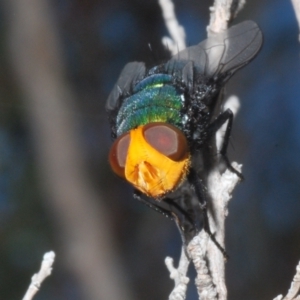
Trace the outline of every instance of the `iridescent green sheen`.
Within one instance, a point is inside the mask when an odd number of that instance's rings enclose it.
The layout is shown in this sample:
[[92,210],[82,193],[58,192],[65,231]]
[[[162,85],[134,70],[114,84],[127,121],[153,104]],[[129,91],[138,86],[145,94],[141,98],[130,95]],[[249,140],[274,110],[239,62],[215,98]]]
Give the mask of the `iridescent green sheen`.
[[158,85],[164,84],[168,84],[172,83],[172,76],[167,74],[155,74],[150,76],[149,76],[142,80],[133,88],[133,92],[135,93],[141,91],[141,90],[154,87]]
[[131,96],[125,99],[119,110],[116,121],[117,129],[117,134],[118,136],[138,126],[147,124],[151,122],[166,122],[175,126],[182,130],[182,119],[183,97],[173,85],[171,85],[171,76],[163,74],[156,74],[146,78],[136,85],[134,89],[135,93]]

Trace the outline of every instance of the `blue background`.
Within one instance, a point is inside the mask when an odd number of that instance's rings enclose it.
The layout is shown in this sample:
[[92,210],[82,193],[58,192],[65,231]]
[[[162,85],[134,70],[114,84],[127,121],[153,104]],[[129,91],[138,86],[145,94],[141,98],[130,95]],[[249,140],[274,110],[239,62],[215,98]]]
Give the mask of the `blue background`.
[[[300,150],[300,47],[298,39],[298,27],[291,2],[284,0],[249,1],[234,23],[249,19],[256,21],[264,33],[263,49],[255,60],[231,79],[227,89],[228,96],[233,93],[239,96],[242,106],[235,120],[229,154],[230,159],[243,164],[243,173],[246,180],[237,187],[229,207],[229,216],[227,220],[226,245],[230,258],[226,265],[229,299],[272,299],[276,296],[287,292],[300,256],[300,161],[298,157]],[[160,40],[167,33],[157,1],[117,0],[104,1],[57,0],[50,2],[58,29],[68,81],[77,96],[77,112],[72,111],[79,125],[78,136],[84,148],[85,161],[93,186],[106,196],[114,233],[120,249],[120,259],[125,266],[128,285],[134,292],[135,299],[166,299],[173,285],[163,261],[166,254],[178,258],[180,250],[180,237],[173,223],[133,200],[131,187],[112,174],[107,161],[107,154],[111,145],[110,130],[104,106],[106,99],[122,68],[127,62],[137,60],[152,63],[166,56]],[[9,63],[9,54],[6,9],[0,4],[0,200],[0,299],[21,299],[32,275],[37,269],[44,252],[52,248],[59,253],[61,246],[56,234],[56,216],[45,206],[45,193],[39,183],[39,172],[36,166],[36,155],[26,114],[26,101]],[[189,46],[205,39],[211,1],[182,1],[175,1],[178,19],[185,29]],[[53,275],[47,280],[36,299],[65,299],[79,300],[84,299],[80,282],[58,258]],[[190,284],[188,300],[197,299],[195,289]],[[150,42],[153,52],[147,47]]]

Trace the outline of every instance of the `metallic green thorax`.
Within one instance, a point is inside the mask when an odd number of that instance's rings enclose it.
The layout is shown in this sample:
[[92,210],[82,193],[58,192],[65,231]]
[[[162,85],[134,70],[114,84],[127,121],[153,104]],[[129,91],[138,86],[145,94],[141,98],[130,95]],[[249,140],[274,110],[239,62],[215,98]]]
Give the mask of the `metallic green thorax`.
[[155,74],[145,78],[134,87],[132,95],[124,100],[122,105],[119,110],[116,121],[117,135],[118,136],[138,126],[147,124],[151,122],[167,122],[181,129],[182,125],[182,110],[184,105],[183,96],[172,84],[172,76],[164,74]]

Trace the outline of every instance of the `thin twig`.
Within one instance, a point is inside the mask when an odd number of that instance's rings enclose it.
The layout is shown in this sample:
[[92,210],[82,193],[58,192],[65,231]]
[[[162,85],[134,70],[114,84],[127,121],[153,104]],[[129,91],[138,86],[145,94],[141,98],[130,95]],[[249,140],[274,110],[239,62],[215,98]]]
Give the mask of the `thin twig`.
[[174,267],[174,261],[171,257],[167,257],[166,256],[165,263],[170,273],[170,278],[174,280],[175,286],[169,297],[169,300],[184,300],[186,295],[187,286],[189,282],[189,278],[186,276],[189,264],[189,260],[187,256],[186,257],[186,252],[184,248],[182,248],[181,257],[179,261],[178,269]]
[[300,298],[300,260],[296,268],[296,273],[294,277],[287,295],[283,298],[283,296],[281,295],[279,295],[275,298],[272,300],[299,300]]
[[207,28],[208,36],[209,36],[225,31],[228,27],[230,20],[231,20],[236,17],[237,13],[242,9],[245,4],[245,0],[215,0],[213,5],[210,9],[210,22]]
[[185,32],[184,28],[180,25],[176,17],[175,12],[175,8],[173,3],[172,0],[159,0],[159,3],[161,7],[163,15],[163,17],[171,38],[167,37],[163,37],[162,42],[165,47],[170,50],[171,54],[174,55],[178,52],[186,48],[185,37]]
[[[300,1],[298,0],[291,0],[292,4],[294,8],[295,13],[298,23],[299,29],[300,31]],[[300,43],[300,33],[298,37],[299,41]]]
[[40,288],[42,283],[45,279],[46,278],[51,275],[52,270],[52,266],[54,262],[55,258],[55,252],[51,251],[44,254],[42,263],[39,272],[33,275],[31,282],[25,295],[22,300],[32,300],[33,298]]

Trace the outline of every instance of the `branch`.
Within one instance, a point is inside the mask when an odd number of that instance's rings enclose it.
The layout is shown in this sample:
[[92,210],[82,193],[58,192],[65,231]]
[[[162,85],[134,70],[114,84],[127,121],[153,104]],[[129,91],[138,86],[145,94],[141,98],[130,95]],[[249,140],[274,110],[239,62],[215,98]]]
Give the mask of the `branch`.
[[210,22],[207,28],[208,36],[225,31],[228,27],[228,23],[234,18],[235,18],[238,13],[243,7],[245,4],[245,0],[215,0],[214,4],[210,9]]
[[218,292],[212,278],[208,265],[206,258],[207,245],[209,240],[208,234],[203,230],[202,230],[199,235],[194,238],[188,245],[188,250],[196,270],[197,274],[195,281],[199,297],[199,299],[204,300],[215,300],[219,299],[218,296]]
[[159,0],[159,3],[161,7],[163,15],[163,17],[171,38],[167,37],[163,37],[162,42],[165,47],[171,51],[172,55],[174,55],[178,52],[186,48],[185,37],[185,32],[184,28],[180,25],[176,17],[175,12],[174,4],[173,4],[172,0]]
[[32,300],[35,295],[38,291],[39,290],[42,283],[47,277],[51,275],[52,270],[52,266],[54,262],[55,258],[55,252],[51,251],[44,254],[43,259],[40,270],[39,272],[33,275],[31,282],[25,295],[22,300]]
[[[192,260],[197,272],[196,284],[198,292],[199,298],[204,299],[216,299],[227,300],[227,291],[225,283],[225,264],[223,255],[209,238],[203,229],[190,243],[187,248],[188,254]],[[209,221],[212,233],[215,233],[216,240],[222,245],[224,245],[225,231],[225,219],[228,213],[227,210],[228,203],[232,196],[232,193],[235,187],[240,180],[237,175],[232,173],[228,170],[222,174],[217,170],[218,160],[215,158],[215,167],[208,177],[208,184],[207,189],[212,201],[212,208],[213,216],[209,211]],[[245,3],[245,0],[215,0],[214,6],[210,8],[211,13],[210,18],[210,22],[207,28],[208,36],[227,30],[229,21],[239,12]],[[185,36],[183,28],[179,25],[174,12],[174,6],[170,0],[159,0],[163,13],[164,19],[170,35],[173,39],[164,38],[163,43],[166,46],[166,41],[173,55],[177,53],[185,43],[181,43]],[[169,270],[171,278],[175,280],[175,286],[168,299],[185,299],[185,294],[188,281],[186,275],[188,267],[188,262],[183,248],[179,263],[179,267],[176,270],[173,265],[173,260],[169,258],[166,259],[166,263]],[[235,114],[239,107],[238,97],[232,96],[227,104]],[[221,134],[222,129],[217,133],[216,146],[221,145],[223,139]],[[241,171],[241,165],[233,164],[236,170]],[[175,48],[177,42],[179,48]],[[180,267],[184,264],[184,268]]]
[[188,282],[189,284],[189,279],[186,275],[188,268],[189,264],[189,260],[184,249],[182,249],[181,257],[179,261],[179,265],[177,269],[174,266],[174,261],[172,258],[168,257],[165,259],[165,263],[170,273],[170,278],[174,280],[175,284],[175,286],[169,297],[169,300],[184,300],[185,298],[187,287]]
[[300,300],[300,260],[296,268],[296,273],[294,277],[287,295],[283,298],[283,296],[282,295],[278,295],[274,300]]
[[[227,291],[225,283],[225,263],[223,255],[219,249],[215,245],[203,229],[189,244],[187,248],[188,254],[194,264],[197,274],[195,282],[199,295],[199,299],[219,299],[223,300],[227,299]],[[232,192],[240,180],[237,175],[227,170],[222,175],[218,170],[214,170],[209,176],[208,183],[208,190],[213,200],[213,205],[214,219],[209,213],[209,219],[211,230],[215,235],[220,244],[224,246],[225,218],[228,213],[228,203],[232,196]],[[185,295],[181,295],[186,291],[187,282],[186,275],[188,268],[188,261],[183,248],[179,264],[179,266],[176,270],[173,266],[173,260],[167,256],[166,260],[166,264],[170,273],[170,277],[175,280],[175,286],[169,297],[169,300],[178,300],[185,299]],[[241,165],[234,163],[232,165],[236,170],[241,171]]]
[[[207,190],[212,200],[212,207],[211,212],[213,212],[213,217],[209,210],[209,222],[212,233],[215,233],[216,240],[222,245],[224,245],[225,235],[225,219],[228,214],[228,204],[232,196],[233,190],[240,181],[240,178],[235,174],[228,170],[227,170],[222,174],[216,168],[209,174]],[[224,257],[220,250],[215,245],[211,239],[208,240],[207,257],[212,277],[218,291],[218,299],[223,300],[227,299],[227,291],[225,283],[225,264]],[[236,163],[232,163],[232,165],[237,171],[241,172],[241,166]]]
[[[298,22],[299,30],[300,28],[300,4],[299,0],[291,0],[296,16]],[[298,38],[299,40],[300,43],[300,33]]]

